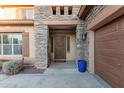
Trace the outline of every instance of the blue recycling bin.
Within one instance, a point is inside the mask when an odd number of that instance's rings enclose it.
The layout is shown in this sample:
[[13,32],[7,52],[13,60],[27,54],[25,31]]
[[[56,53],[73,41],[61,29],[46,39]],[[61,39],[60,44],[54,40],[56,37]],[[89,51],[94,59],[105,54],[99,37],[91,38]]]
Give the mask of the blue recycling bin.
[[78,71],[81,72],[85,72],[87,67],[87,62],[84,60],[78,60],[77,63],[78,67]]

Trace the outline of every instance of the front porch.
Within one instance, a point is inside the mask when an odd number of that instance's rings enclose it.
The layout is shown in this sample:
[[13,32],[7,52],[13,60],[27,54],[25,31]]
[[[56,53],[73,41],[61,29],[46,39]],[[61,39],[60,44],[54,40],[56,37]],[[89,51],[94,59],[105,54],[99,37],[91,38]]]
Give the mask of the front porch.
[[0,74],[0,87],[11,88],[22,88],[20,87],[27,88],[25,87],[34,88],[52,88],[83,88],[100,88],[107,87],[105,88],[111,87],[99,77],[97,75],[88,73],[89,72],[82,73],[78,72],[76,68],[75,62],[64,62],[58,63],[52,62],[51,66],[47,69],[45,71],[43,74],[19,74],[12,76],[7,76],[3,74]]

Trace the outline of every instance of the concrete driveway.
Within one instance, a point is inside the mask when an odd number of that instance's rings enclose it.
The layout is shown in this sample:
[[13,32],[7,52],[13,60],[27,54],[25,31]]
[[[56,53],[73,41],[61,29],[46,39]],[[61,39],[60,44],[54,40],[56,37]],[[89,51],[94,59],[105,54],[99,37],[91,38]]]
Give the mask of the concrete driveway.
[[82,73],[78,72],[75,66],[75,64],[71,63],[71,64],[67,62],[68,63],[53,63],[50,68],[49,68],[42,74],[19,74],[12,76],[7,76],[3,74],[0,74],[0,87],[11,88],[42,88],[96,88],[111,87],[99,77],[97,75],[88,73],[89,72]]

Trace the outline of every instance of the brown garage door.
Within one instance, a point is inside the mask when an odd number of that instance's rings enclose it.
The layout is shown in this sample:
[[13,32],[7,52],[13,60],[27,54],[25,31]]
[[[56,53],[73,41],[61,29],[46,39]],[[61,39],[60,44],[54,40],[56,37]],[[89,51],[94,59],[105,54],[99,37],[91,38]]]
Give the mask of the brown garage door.
[[124,15],[122,16],[108,24],[97,30],[96,29],[95,36],[95,72],[99,75],[111,85],[113,86],[111,87],[124,87]]

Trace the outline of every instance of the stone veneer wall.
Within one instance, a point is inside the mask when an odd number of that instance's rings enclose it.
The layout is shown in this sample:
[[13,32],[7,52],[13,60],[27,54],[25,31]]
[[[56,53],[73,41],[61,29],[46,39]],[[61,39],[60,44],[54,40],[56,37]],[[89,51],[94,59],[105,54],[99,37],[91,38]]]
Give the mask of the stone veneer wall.
[[52,14],[52,10],[51,6],[39,6],[40,8],[40,15],[38,16],[42,17],[42,22],[45,21],[63,21],[74,20],[78,20],[78,16],[77,15],[80,8],[80,6],[73,6],[72,13],[72,15],[68,15],[68,10],[67,12],[68,8],[67,6],[64,7],[65,11],[63,12],[66,14],[62,15],[60,13],[60,6],[56,6],[56,15],[54,15]]
[[[82,59],[87,60],[88,65],[89,63],[89,30],[87,29],[87,25],[93,20],[94,20],[95,17],[100,14],[102,10],[106,8],[106,6],[104,5],[95,5],[89,12],[85,19],[85,20],[80,21],[80,24],[78,24],[77,28],[76,32],[77,30],[77,57],[78,59]],[[82,41],[82,34],[83,32],[87,32],[87,40],[86,41]]]
[[79,24],[77,25],[76,32],[76,39],[77,53],[77,59],[79,60],[80,59],[84,59],[85,58],[84,55],[84,51],[83,47],[84,49],[83,44],[84,44],[82,38],[82,34],[84,31],[83,30],[84,22],[80,20]]
[[52,10],[51,6],[42,6],[37,5],[35,6],[34,7],[34,22],[35,38],[35,48],[36,46],[35,53],[35,57],[37,62],[35,63],[36,67],[41,68],[46,68],[48,64],[48,46],[49,34],[49,30],[48,26],[44,24],[44,21],[62,21],[75,20],[79,20],[79,18],[77,16],[78,12],[80,8],[80,6],[73,6],[72,15],[68,15],[68,10],[67,12],[68,7],[65,6],[64,9],[65,7],[65,13],[64,15],[60,15],[60,9],[58,8],[60,8],[58,5],[56,10],[57,14],[55,15],[52,14]]
[[102,11],[104,9],[108,6],[106,5],[95,5],[89,12],[85,19],[85,26],[87,26],[91,21],[95,19],[95,17],[97,17]]
[[34,6],[34,23],[35,37],[35,48],[36,46],[35,53],[35,57],[37,62],[35,64],[37,68],[42,68],[42,69],[47,67],[48,57],[48,47],[47,49],[48,45],[48,34],[49,36],[48,32],[49,34],[48,30],[48,26],[44,24],[43,23],[44,18],[45,16],[43,10],[44,12],[44,8],[46,10],[47,7],[43,8],[40,6]]
[[77,59],[84,59],[88,61],[89,61],[89,34],[87,40],[85,41],[82,40],[82,33],[87,31],[89,33],[87,29],[87,25],[103,10],[106,6],[101,5],[97,5],[93,7],[89,12],[84,21],[80,20],[79,19],[77,16],[78,12],[80,8],[80,6],[73,6],[73,8],[72,15],[68,15],[68,13],[67,9],[68,9],[65,5],[64,9],[65,7],[65,13],[64,15],[60,15],[60,9],[58,8],[60,8],[58,5],[56,10],[57,14],[56,15],[52,15],[52,10],[51,6],[34,6],[34,21],[35,37],[35,44],[36,48],[35,53],[36,51],[35,57],[37,61],[36,66],[36,67],[41,68],[46,68],[48,64],[48,42],[49,34],[49,30],[48,26],[43,23],[45,21],[60,21],[75,20],[79,20],[79,24],[77,24],[76,33],[77,52]]

